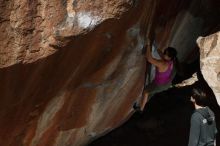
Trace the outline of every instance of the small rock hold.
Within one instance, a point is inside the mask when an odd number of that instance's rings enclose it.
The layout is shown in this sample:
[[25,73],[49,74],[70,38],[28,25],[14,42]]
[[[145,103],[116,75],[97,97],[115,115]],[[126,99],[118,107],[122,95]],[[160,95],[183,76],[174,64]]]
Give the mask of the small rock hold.
[[94,132],[92,132],[88,135],[93,138],[96,137],[97,134]]
[[217,80],[220,81],[220,71],[217,75]]

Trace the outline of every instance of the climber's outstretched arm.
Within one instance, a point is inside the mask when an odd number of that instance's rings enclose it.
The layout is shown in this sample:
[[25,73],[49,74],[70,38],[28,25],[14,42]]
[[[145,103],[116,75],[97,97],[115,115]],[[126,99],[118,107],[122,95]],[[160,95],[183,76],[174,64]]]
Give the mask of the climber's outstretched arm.
[[159,68],[163,68],[164,64],[165,63],[161,60],[156,59],[152,57],[151,49],[150,45],[147,45],[146,48],[147,48],[146,55],[147,61]]
[[163,59],[163,51],[161,49],[157,48],[157,51],[161,59],[162,57]]

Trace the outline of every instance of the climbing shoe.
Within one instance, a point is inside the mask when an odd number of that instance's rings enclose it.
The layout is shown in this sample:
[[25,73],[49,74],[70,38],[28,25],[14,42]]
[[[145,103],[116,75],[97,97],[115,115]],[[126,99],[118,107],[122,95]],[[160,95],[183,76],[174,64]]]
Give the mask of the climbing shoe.
[[143,112],[141,109],[140,105],[136,102],[135,102],[133,106],[133,108],[136,112],[141,113]]

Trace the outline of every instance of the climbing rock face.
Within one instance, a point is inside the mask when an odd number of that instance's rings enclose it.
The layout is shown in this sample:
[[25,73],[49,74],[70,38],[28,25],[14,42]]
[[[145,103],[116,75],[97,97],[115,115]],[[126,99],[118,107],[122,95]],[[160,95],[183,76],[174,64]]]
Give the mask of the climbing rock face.
[[4,146],[68,146],[72,145],[77,146],[85,145],[90,141],[108,132],[117,127],[128,119],[133,112],[132,105],[141,97],[144,84],[146,61],[142,52],[143,46],[146,42],[146,34],[153,35],[155,30],[155,39],[160,47],[166,46],[175,34],[177,29],[172,29],[176,23],[179,12],[187,8],[189,0],[183,0],[179,1],[173,0],[95,0],[52,0],[48,1],[40,0],[0,0],[0,84],[0,144]]
[[140,29],[143,4],[144,0],[138,3],[132,0],[64,0],[55,0],[47,1],[37,0],[33,1],[25,0],[16,0],[10,1],[0,0],[0,84],[0,145],[5,146],[58,146],[71,145],[78,146],[85,145],[91,140],[117,127],[129,118],[133,112],[132,107],[133,103],[141,96],[144,84],[145,64],[145,60],[142,53],[143,43],[142,33]]
[[53,54],[56,50],[50,47],[50,39],[54,38],[52,37],[57,25],[61,23],[65,16],[65,4],[60,1],[53,0],[51,1],[44,1],[36,0],[38,1],[19,0],[9,1],[1,0],[0,3],[1,10],[0,11],[0,20],[1,24],[0,31],[1,32],[0,41],[1,45],[0,50],[0,67],[5,67],[22,62],[25,63],[33,62],[43,57],[49,56],[49,55]]
[[1,25],[0,30],[1,34],[0,39],[1,46],[0,51],[0,67],[6,67],[14,64],[21,63],[30,63],[46,57],[58,51],[52,46],[63,46],[66,41],[65,37],[77,36],[78,35],[87,32],[92,29],[98,24],[110,18],[118,18],[123,12],[127,11],[129,7],[134,4],[132,0],[109,1],[105,0],[104,1],[96,0],[95,1],[91,0],[80,1],[76,0],[56,0],[46,1],[38,0],[34,1],[24,0],[19,0],[9,1],[1,0],[0,3],[0,21]]
[[220,105],[220,32],[218,32],[216,33],[206,37],[200,37],[197,41],[200,48],[200,64],[202,73],[205,79],[209,85],[212,89],[215,95],[219,105]]

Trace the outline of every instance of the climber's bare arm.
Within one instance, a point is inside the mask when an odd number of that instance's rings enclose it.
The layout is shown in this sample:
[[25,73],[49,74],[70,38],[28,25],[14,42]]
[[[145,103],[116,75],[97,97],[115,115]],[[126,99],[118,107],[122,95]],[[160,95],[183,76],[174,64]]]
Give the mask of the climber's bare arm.
[[163,68],[164,66],[164,62],[161,60],[156,59],[152,57],[151,48],[148,44],[146,47],[147,47],[146,55],[147,61],[159,68]]
[[157,51],[161,59],[162,57],[163,59],[163,51],[162,50],[158,48]]

